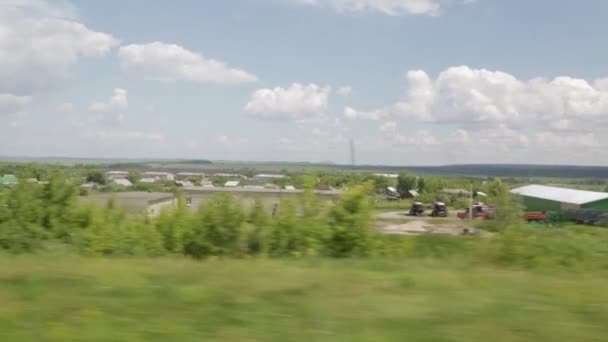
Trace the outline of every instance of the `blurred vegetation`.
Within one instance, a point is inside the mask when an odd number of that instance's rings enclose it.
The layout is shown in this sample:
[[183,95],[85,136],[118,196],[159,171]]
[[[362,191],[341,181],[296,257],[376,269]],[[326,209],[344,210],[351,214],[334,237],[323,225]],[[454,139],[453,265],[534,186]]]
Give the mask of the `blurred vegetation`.
[[608,334],[608,293],[608,273],[604,270],[592,273],[533,272],[472,265],[461,260],[422,260],[360,259],[334,260],[314,258],[299,260],[210,260],[203,263],[181,258],[84,258],[56,254],[53,258],[34,256],[0,257],[0,337],[4,341],[327,341],[484,341],[490,338],[495,342],[529,341],[603,341]]

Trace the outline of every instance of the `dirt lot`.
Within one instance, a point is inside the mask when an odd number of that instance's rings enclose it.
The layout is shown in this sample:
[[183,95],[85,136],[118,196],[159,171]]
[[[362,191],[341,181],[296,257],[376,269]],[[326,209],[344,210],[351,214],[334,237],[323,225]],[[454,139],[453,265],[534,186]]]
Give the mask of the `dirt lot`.
[[402,211],[397,212],[385,212],[376,215],[375,227],[382,232],[389,234],[397,234],[410,235],[431,234],[459,235],[468,234],[485,234],[485,232],[479,232],[464,221],[454,216],[450,216],[446,218],[438,218],[425,216],[421,217],[408,216]]

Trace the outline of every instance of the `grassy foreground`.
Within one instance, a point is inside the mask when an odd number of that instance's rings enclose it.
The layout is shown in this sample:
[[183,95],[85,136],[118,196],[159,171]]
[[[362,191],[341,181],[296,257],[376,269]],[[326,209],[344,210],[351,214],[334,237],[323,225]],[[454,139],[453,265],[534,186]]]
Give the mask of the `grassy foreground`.
[[489,268],[425,261],[334,260],[277,261],[269,260],[214,260],[199,262],[179,258],[126,259],[30,256],[5,256],[0,259],[0,341],[7,341],[314,341],[555,341],[605,341],[608,337],[608,278],[605,272],[569,274],[560,272],[545,273]]

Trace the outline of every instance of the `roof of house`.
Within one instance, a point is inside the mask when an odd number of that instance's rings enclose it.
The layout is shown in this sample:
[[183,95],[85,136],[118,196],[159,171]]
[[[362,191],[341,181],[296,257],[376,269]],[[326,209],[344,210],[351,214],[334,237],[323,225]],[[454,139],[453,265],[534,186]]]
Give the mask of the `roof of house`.
[[594,202],[601,200],[608,199],[608,193],[571,189],[540,185],[528,185],[511,190],[512,193],[528,197],[531,197],[559,202],[579,205]]
[[177,175],[180,176],[201,176],[201,177],[205,175],[204,173],[192,172],[178,172]]
[[114,170],[112,170],[105,173],[108,175],[125,175],[129,173],[128,171]]
[[126,186],[132,186],[133,184],[127,179],[116,179],[112,181],[117,185]]
[[16,176],[12,175],[8,174],[10,175],[5,175],[0,177],[0,184],[14,184],[18,183],[18,180]]
[[394,193],[398,192],[396,188],[391,186],[390,186],[386,188],[389,192],[396,192]]
[[414,190],[408,190],[408,192],[411,196],[416,197],[420,196],[419,195],[418,191]]
[[139,180],[140,183],[154,183],[158,180],[156,178],[152,177],[144,177]]
[[241,183],[238,181],[228,181],[223,185],[226,187],[235,187],[239,185]]
[[284,186],[284,189],[287,190],[295,190],[297,189],[293,186],[291,185],[288,185]]

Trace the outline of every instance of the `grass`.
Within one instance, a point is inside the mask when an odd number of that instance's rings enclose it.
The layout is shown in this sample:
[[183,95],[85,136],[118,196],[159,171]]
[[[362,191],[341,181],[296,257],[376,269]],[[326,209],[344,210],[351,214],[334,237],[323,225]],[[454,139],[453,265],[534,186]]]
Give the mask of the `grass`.
[[214,260],[199,262],[178,258],[142,259],[118,259],[30,256],[0,258],[0,341],[11,341],[341,341],[486,341],[490,336],[493,341],[597,341],[608,339],[608,275],[604,270],[593,273],[580,272],[574,277],[563,271],[532,272],[471,265],[453,262],[402,260],[336,260],[314,259],[296,261],[250,260]]

